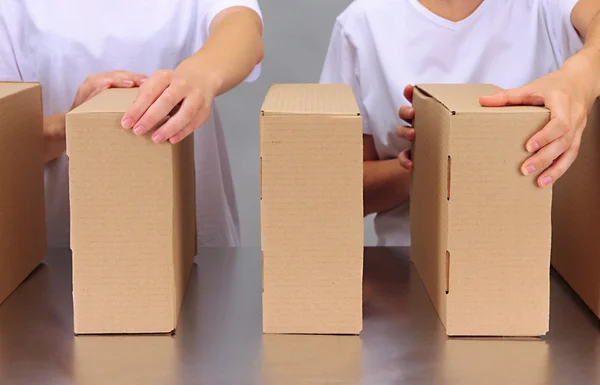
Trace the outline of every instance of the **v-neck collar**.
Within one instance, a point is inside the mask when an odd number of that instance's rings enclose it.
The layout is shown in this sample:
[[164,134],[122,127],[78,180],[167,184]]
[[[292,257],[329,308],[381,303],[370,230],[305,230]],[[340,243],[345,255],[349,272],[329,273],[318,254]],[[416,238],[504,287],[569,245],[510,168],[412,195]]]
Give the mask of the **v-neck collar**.
[[470,24],[480,16],[485,10],[489,4],[492,0],[484,0],[469,16],[462,20],[455,22],[442,17],[436,14],[431,11],[426,7],[418,0],[408,0],[415,8],[419,12],[433,22],[448,29],[457,30],[466,26]]

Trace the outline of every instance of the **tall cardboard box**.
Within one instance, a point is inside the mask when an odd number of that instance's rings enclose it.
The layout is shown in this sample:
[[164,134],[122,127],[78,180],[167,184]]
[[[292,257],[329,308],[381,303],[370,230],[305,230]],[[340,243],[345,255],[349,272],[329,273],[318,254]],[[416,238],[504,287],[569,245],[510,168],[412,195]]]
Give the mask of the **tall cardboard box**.
[[137,137],[132,131],[121,128],[120,122],[124,113],[136,97],[137,89],[109,89],[67,114],[67,151],[69,158],[71,217],[71,247],[73,254],[73,278],[74,324],[76,334],[167,333],[175,329],[195,253],[195,184],[193,136],[176,145],[152,143],[151,132],[144,137]]
[[553,217],[553,238],[552,261],[553,266],[579,295],[595,314],[600,319],[600,151],[600,104],[596,103],[588,120],[588,125],[584,132],[580,148],[579,157],[565,174],[554,186]]
[[362,119],[351,88],[343,85],[298,84],[294,85],[275,85],[269,91],[263,106],[260,122],[261,152],[261,225],[263,260],[263,329],[265,333],[322,334],[359,334],[362,328],[363,217],[362,194]]
[[46,249],[44,183],[42,92],[39,84],[27,83],[0,83],[0,132],[3,138],[0,142],[0,304],[5,300],[45,257]]
[[535,176],[524,177],[519,168],[529,156],[525,148],[526,141],[549,122],[549,111],[541,107],[482,108],[478,97],[495,93],[499,88],[489,85],[420,85],[415,90],[414,96],[416,140],[414,144],[414,170],[411,197],[411,217],[412,259],[449,336],[540,336],[547,333],[549,325],[549,283],[551,232],[551,189],[537,188]]

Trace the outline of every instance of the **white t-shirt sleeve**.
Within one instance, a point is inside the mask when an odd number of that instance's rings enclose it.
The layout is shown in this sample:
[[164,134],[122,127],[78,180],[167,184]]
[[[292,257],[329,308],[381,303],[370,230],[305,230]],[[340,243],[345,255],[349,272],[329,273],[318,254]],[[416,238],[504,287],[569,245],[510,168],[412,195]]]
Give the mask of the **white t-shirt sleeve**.
[[[241,6],[249,8],[255,11],[259,15],[262,21],[263,18],[261,10],[257,0],[204,0],[204,3],[207,10],[204,16],[203,25],[205,36],[209,37],[210,31],[210,26],[213,20],[219,13],[228,8]],[[252,82],[258,79],[261,73],[261,63],[259,63],[253,70],[249,76],[243,81],[247,82]]]
[[546,23],[551,42],[560,64],[573,55],[582,47],[582,42],[581,38],[571,22],[571,14],[575,6],[579,0],[540,0],[541,11]]
[[3,9],[0,9],[0,81],[22,81],[22,77],[19,70],[13,45],[5,18],[5,13]]
[[367,117],[362,98],[358,73],[358,67],[356,51],[340,23],[337,21],[334,27],[320,80],[320,84],[346,84],[351,86],[363,117],[363,134],[372,135],[367,123]]

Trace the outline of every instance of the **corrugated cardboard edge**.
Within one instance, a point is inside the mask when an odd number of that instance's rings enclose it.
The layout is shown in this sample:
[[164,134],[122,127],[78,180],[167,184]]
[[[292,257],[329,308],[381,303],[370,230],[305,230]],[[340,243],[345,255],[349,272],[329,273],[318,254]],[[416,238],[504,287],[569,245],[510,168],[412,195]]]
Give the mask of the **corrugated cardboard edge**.
[[[430,189],[427,185],[434,185],[433,181],[425,178],[432,177],[432,173],[415,171],[411,174],[411,196],[427,194],[427,202],[422,203],[414,201],[410,204],[411,230],[411,260],[443,325],[447,329],[446,308],[447,295],[451,289],[449,284],[450,274],[450,266],[446,266],[443,279],[436,275],[440,272],[432,270],[432,261],[437,260],[441,263],[447,264],[451,261],[448,251],[448,234],[447,227],[449,203],[447,186],[439,186],[439,191]],[[424,139],[426,143],[433,140],[441,147],[440,152],[450,154],[449,133],[442,134],[425,131],[418,137],[413,146],[413,158],[418,166],[421,150],[427,153],[428,149],[420,150]],[[429,99],[435,100],[442,109],[438,109],[440,113],[445,112],[448,120],[447,125],[452,114],[445,106],[427,92],[423,92],[417,85],[414,90],[413,106],[418,109],[420,103],[424,103]],[[430,163],[430,167],[434,167],[435,174],[439,174],[442,180],[446,172],[447,162],[434,165]],[[426,129],[431,126],[426,120],[432,119],[432,114],[418,115],[414,121],[415,128],[419,126],[420,119],[425,119],[425,125]],[[430,204],[435,201],[435,208]],[[440,199],[441,195],[447,199]],[[434,252],[429,248],[435,248]],[[435,209],[435,213],[430,212]]]
[[[181,249],[179,256],[175,237],[173,241],[173,255],[178,261],[173,260],[174,285],[175,291],[174,295],[173,328],[170,332],[175,333],[179,317],[190,279],[194,258],[197,253],[197,230],[195,171],[195,156],[194,132],[181,142],[170,146],[172,146],[173,168],[173,182],[176,194],[173,204],[173,221],[179,219],[183,222],[180,229],[182,240]],[[186,212],[193,217],[193,235],[189,229],[186,219],[192,221],[186,217]],[[178,206],[182,213],[182,217],[178,219]],[[182,182],[187,178],[191,179],[186,183]],[[173,229],[179,228],[174,222]],[[178,263],[184,265],[177,268]],[[191,192],[185,188],[192,188]],[[189,246],[187,242],[194,242]],[[174,168],[180,167],[179,171]],[[183,273],[182,277],[177,276]],[[190,164],[185,164],[186,160]],[[168,120],[168,116],[164,121]]]
[[423,84],[418,84],[414,86],[414,91],[421,92],[422,96],[436,100],[439,104],[445,108],[450,114],[455,115],[456,113],[457,112],[451,109],[443,102],[431,93],[427,91],[427,86],[429,85]]
[[[449,297],[444,298],[437,298],[441,296],[441,277],[437,285],[435,283],[435,274],[428,270],[427,266],[417,266],[421,263],[414,263],[426,287],[432,301],[439,304],[435,306],[449,336],[454,336],[458,337],[475,334],[463,334],[464,330],[457,330],[446,317],[448,316],[445,304]],[[450,277],[451,269],[450,262],[452,257],[449,242],[449,231],[446,231],[445,251],[440,251],[440,254],[445,254],[443,257],[445,265],[444,277],[446,282],[445,291],[447,295],[451,293]],[[441,202],[448,212],[446,221],[450,219],[450,205],[451,195],[452,175],[450,174],[452,159],[451,140],[447,144],[448,148],[447,181],[448,185],[446,193],[448,205],[441,201],[442,192],[439,193]],[[415,101],[419,101],[419,97],[423,100],[431,99],[435,101],[436,105],[440,106],[447,112],[449,117],[458,113],[451,111],[448,107],[431,93],[426,91],[422,92],[420,87],[415,87],[416,96]],[[543,332],[541,325],[538,330],[530,329],[532,330],[522,334],[516,333],[509,336],[537,337],[545,335],[548,330],[547,325]],[[548,110],[544,108],[537,108],[534,110],[532,109],[517,111],[529,114],[539,112],[548,115]],[[464,115],[475,115],[478,113],[485,112],[485,110],[475,112],[468,110]],[[415,153],[412,156],[418,157],[419,150],[412,149]],[[445,157],[443,150],[440,156]],[[415,216],[413,211],[411,218]],[[442,257],[439,258],[441,264]],[[504,334],[498,334],[499,337]],[[414,246],[417,242],[413,242]],[[432,297],[432,289],[434,293]],[[414,162],[419,164],[419,161]],[[445,225],[442,222],[442,227]],[[414,204],[410,207],[414,207]]]
[[356,105],[356,112],[351,114],[349,113],[334,113],[330,112],[326,113],[308,113],[304,111],[284,112],[268,110],[268,106],[271,98],[277,97],[277,92],[280,87],[292,87],[296,86],[303,87],[307,86],[317,88],[317,87],[338,86],[347,88],[351,91],[351,87],[346,84],[327,84],[329,85],[306,83],[304,84],[275,84],[271,85],[266,95],[263,103],[261,107],[261,116],[298,116],[296,115],[321,117],[326,116],[350,116],[352,117],[361,116],[359,107],[357,102]]

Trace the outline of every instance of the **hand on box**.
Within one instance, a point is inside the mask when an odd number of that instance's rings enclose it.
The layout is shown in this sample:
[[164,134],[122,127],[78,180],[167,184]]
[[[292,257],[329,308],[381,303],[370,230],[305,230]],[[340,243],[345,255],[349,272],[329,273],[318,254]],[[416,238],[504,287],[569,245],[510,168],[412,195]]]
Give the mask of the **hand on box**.
[[[139,86],[147,76],[125,71],[112,71],[89,76],[78,89],[70,110],[72,110],[101,92],[109,88],[130,88]],[[61,113],[44,118],[44,158],[45,162],[51,162],[65,152],[66,147],[65,140],[66,125],[65,124],[65,113]]]
[[491,96],[481,98],[480,102],[484,106],[492,107],[514,105],[527,105],[546,106],[550,111],[550,122],[527,142],[526,147],[527,151],[534,154],[522,164],[521,170],[524,175],[530,175],[540,171],[545,170],[538,178],[537,182],[540,187],[550,186],[562,176],[577,158],[589,111],[596,97],[596,82],[592,80],[594,71],[592,61],[586,62],[585,55],[571,58],[560,70],[549,74],[520,88],[503,91]]
[[141,85],[138,95],[134,103],[124,116],[122,122],[123,128],[133,128],[134,133],[141,136],[147,133],[168,116],[178,107],[177,111],[161,126],[152,135],[152,140],[156,143],[162,143],[168,141],[174,144],[180,142],[208,119],[211,112],[211,108],[215,95],[211,87],[199,87],[175,71],[167,70],[161,70],[156,72]]
[[89,76],[79,88],[76,95],[71,109],[73,109],[105,90],[109,88],[131,88],[140,86],[143,80],[147,78],[147,76],[126,71],[110,71]]
[[[415,129],[411,126],[399,126],[396,130],[399,137],[411,142],[413,142],[415,138]],[[402,106],[399,111],[399,117],[410,125],[414,119],[415,111],[413,107],[407,106]],[[408,170],[412,169],[414,165],[411,156],[411,150],[410,149],[400,153],[399,158],[401,166]],[[404,94],[405,98],[412,104],[413,90],[413,85],[409,85],[405,87]]]

